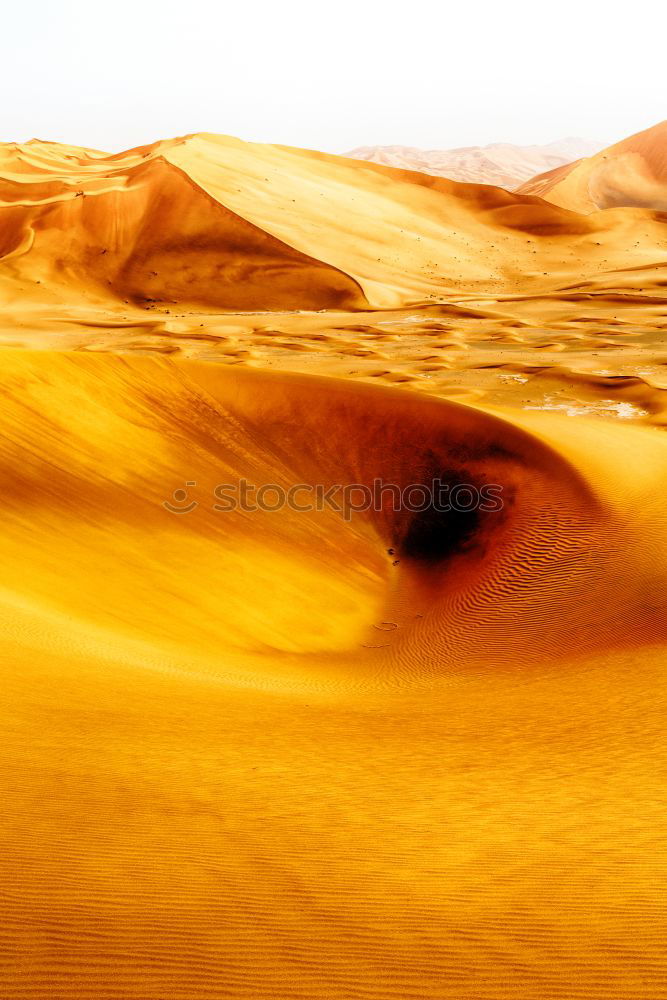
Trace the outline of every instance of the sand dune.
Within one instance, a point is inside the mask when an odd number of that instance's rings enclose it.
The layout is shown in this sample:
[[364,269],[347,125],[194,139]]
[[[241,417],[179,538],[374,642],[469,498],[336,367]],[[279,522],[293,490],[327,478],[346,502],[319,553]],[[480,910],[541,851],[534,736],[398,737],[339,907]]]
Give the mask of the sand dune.
[[357,284],[347,276],[294,250],[213,200],[186,175],[167,161],[156,148],[139,155],[106,158],[104,174],[100,170],[101,157],[78,156],[70,166],[62,152],[50,161],[51,146],[29,161],[34,173],[5,172],[3,200],[11,210],[3,227],[3,257],[11,260],[15,281],[39,280],[47,290],[73,295],[73,283],[91,301],[112,297],[143,302],[179,301],[216,308],[255,306],[258,300],[268,309],[340,307],[353,308],[366,302]]
[[633,206],[667,212],[667,120],[621,141],[576,163],[559,167],[527,181],[518,189],[521,193],[538,195],[559,206],[586,214],[602,209],[624,206]]
[[[199,134],[115,154],[37,141],[0,147],[0,524],[2,662],[0,994],[27,1000],[349,1000],[641,1000],[665,996],[664,745],[666,617],[667,234],[664,214],[635,205],[586,214],[534,197],[311,152]],[[503,505],[459,510],[393,510],[390,493],[368,510],[346,509],[339,488],[431,486],[433,479],[479,492],[492,486]],[[235,505],[243,484],[267,488],[264,508]],[[316,491],[334,495],[334,504],[302,509]],[[297,485],[292,505],[274,502]]]
[[0,188],[3,211],[0,248],[5,265],[0,290],[4,302],[34,300],[37,304],[77,300],[100,304],[250,310],[386,307],[436,300],[461,291],[503,294],[558,288],[573,277],[593,279],[614,269],[642,266],[666,260],[665,222],[651,214],[630,220],[638,239],[629,247],[627,215],[584,218],[538,200],[479,185],[459,185],[446,180],[302,150],[246,143],[226,137],[199,135],[110,156],[37,143],[5,149]]
[[401,169],[415,170],[465,183],[490,184],[513,190],[539,173],[552,170],[598,152],[602,144],[578,138],[569,138],[543,145],[518,146],[507,143],[495,143],[480,147],[476,146],[442,150],[426,150],[403,146],[370,146],[360,147],[345,155],[353,158],[375,162]]
[[[225,370],[219,366],[148,358],[12,352],[4,354],[2,383],[3,561],[8,573],[2,608],[9,719],[2,751],[5,910],[2,934],[6,995],[38,997],[377,997],[617,997],[660,996],[662,943],[660,887],[664,844],[659,788],[664,694],[664,439],[654,431],[526,413],[522,428],[500,415],[347,382]],[[369,516],[215,513],[213,486],[248,475],[256,482],[326,483],[384,475],[400,482],[423,481],[436,468],[449,477],[495,478],[506,487],[507,508],[452,533],[451,524],[396,521],[385,512]],[[161,506],[177,486],[194,478],[197,509],[178,516]]]

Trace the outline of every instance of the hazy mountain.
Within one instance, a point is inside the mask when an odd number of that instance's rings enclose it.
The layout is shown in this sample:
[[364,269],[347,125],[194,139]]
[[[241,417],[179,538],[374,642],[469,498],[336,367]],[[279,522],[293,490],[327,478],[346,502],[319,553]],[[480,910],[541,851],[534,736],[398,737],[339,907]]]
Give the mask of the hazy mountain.
[[603,144],[589,140],[569,137],[544,145],[519,146],[506,143],[496,143],[481,147],[475,146],[443,150],[425,150],[404,146],[378,146],[360,147],[346,154],[352,158],[371,161],[403,169],[415,170],[461,182],[492,184],[513,190],[537,174],[552,170],[579,159],[593,155],[603,148]]

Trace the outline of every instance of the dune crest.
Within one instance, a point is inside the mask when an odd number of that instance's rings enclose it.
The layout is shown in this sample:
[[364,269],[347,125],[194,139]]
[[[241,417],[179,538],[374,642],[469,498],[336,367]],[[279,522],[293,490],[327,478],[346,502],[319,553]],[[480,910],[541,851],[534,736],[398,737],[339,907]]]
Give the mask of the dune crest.
[[667,212],[667,120],[621,141],[591,156],[566,166],[559,167],[531,179],[518,188],[519,193],[537,195],[561,207],[585,214],[589,214],[602,209],[631,206]]
[[639,246],[628,248],[626,218],[585,218],[539,200],[480,185],[459,185],[453,181],[299,149],[246,143],[227,137],[202,134],[166,141],[111,156],[50,143],[5,146],[0,161],[0,200],[4,206],[0,236],[0,255],[10,266],[4,269],[0,291],[4,302],[34,300],[37,306],[77,299],[97,304],[247,310],[395,308],[409,303],[439,301],[457,294],[527,294],[561,286],[576,273],[580,280],[610,270],[645,265],[667,257],[664,225],[647,215]]

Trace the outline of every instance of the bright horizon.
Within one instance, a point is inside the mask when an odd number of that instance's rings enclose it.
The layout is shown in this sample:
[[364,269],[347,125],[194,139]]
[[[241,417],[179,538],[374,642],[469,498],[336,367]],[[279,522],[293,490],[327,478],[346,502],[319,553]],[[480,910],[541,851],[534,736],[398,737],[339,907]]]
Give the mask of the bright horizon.
[[9,80],[21,81],[0,115],[0,140],[9,142],[40,138],[116,151],[164,138],[200,131],[223,133],[254,141],[280,143],[342,153],[362,145],[401,145],[435,149],[494,143],[541,144],[571,136],[610,143],[664,120],[662,32],[645,30],[652,22],[649,4],[641,0],[633,5],[633,19],[606,17],[569,0],[560,5],[558,19],[523,0],[510,6],[456,9],[413,3],[409,20],[379,3],[353,4],[349,0],[319,11],[298,0],[279,5],[251,4],[241,11],[200,0],[188,4],[116,1],[111,18],[108,9],[68,0],[57,7],[40,0],[29,8],[15,5],[4,13],[5,36],[14,40],[5,55]]

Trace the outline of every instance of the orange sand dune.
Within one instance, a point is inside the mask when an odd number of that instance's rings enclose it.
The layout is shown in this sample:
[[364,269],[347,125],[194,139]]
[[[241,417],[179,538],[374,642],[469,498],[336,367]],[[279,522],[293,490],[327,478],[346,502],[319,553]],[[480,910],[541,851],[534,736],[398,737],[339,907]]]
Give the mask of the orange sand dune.
[[[2,368],[3,631],[5,727],[0,755],[3,802],[3,995],[58,1000],[81,998],[305,997],[635,998],[664,996],[664,767],[665,543],[665,438],[656,430],[532,413],[522,419],[343,381],[273,375],[163,359],[5,351]],[[466,520],[375,513],[215,512],[213,488],[246,477],[256,484],[367,482],[378,475],[400,483],[427,482],[435,469],[449,480],[496,481],[505,487],[505,509]],[[162,506],[187,481],[197,508],[179,515]]]
[[7,207],[0,251],[9,264],[14,283],[38,280],[46,290],[74,295],[75,289],[92,301],[107,298],[188,302],[218,308],[248,308],[260,301],[267,309],[353,307],[365,304],[365,298],[355,281],[287,246],[212,199],[187,177],[155,153],[139,157],[130,153],[129,164],[108,157],[104,176],[99,172],[99,159],[78,158],[60,177],[51,173],[60,163],[49,164],[49,172],[26,175],[7,174],[1,190]]
[[559,206],[586,214],[602,209],[624,206],[633,206],[667,212],[667,120],[659,124],[619,142],[591,156],[571,164],[557,167],[526,182],[518,189],[520,193],[538,195]]
[[[0,146],[0,539],[2,618],[0,995],[16,1000],[656,1000],[666,993],[664,820],[667,490],[667,216],[647,204],[574,211],[535,197],[307,151],[199,134],[114,154],[36,141]],[[394,490],[432,486],[434,481],[503,502],[450,509],[393,507]],[[390,487],[371,508],[353,510],[378,481]]]
[[[93,304],[256,310],[385,307],[442,299],[462,291],[487,294],[548,292],[576,279],[596,280],[610,271],[648,266],[667,260],[667,231],[663,220],[650,213],[584,218],[541,201],[481,185],[464,185],[420,174],[297,149],[246,143],[225,136],[197,135],[106,157],[48,143],[5,147],[0,170],[0,251],[4,265],[0,293],[4,302],[46,306],[76,300]],[[637,237],[629,243],[628,229]]]

